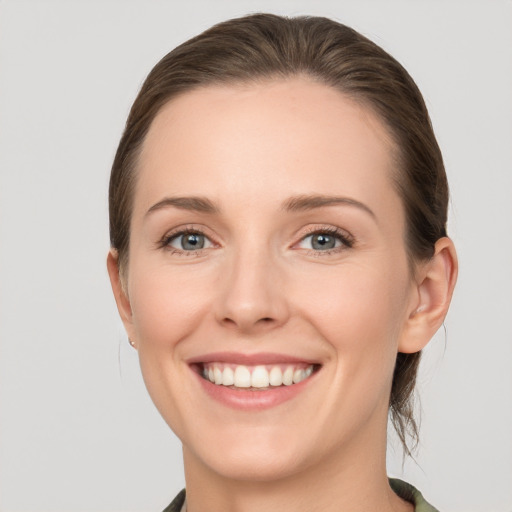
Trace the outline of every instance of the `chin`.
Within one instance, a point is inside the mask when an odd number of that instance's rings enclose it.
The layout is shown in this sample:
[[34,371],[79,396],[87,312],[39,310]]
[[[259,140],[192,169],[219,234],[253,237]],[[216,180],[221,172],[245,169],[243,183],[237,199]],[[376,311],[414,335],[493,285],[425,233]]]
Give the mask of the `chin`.
[[305,448],[303,440],[297,443],[287,435],[275,432],[271,436],[267,430],[263,433],[249,432],[245,429],[245,435],[229,436],[210,436],[210,442],[197,444],[194,453],[184,448],[186,465],[188,459],[194,459],[214,473],[224,478],[241,481],[264,482],[281,480],[300,472],[314,462],[312,454],[308,457]]
[[248,456],[248,454],[236,454],[212,461],[203,459],[203,463],[207,464],[212,471],[224,478],[232,480],[256,482],[267,482],[285,479],[301,471],[306,465],[295,459],[287,457],[286,454],[275,452],[265,457],[261,453],[257,456]]

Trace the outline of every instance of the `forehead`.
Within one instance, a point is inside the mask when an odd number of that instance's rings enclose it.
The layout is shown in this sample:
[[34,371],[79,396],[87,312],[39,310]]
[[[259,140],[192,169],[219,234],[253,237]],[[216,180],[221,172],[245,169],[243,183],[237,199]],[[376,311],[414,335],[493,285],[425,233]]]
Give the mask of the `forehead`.
[[163,195],[206,195],[220,201],[226,200],[226,191],[249,200],[269,200],[278,196],[308,193],[342,193],[359,199],[376,200],[375,195],[394,192],[391,177],[395,165],[393,144],[386,128],[370,109],[349,98],[333,88],[305,78],[292,78],[252,84],[209,86],[190,91],[168,102],[155,117],[144,143],[139,162],[139,174],[136,194],[145,206]]

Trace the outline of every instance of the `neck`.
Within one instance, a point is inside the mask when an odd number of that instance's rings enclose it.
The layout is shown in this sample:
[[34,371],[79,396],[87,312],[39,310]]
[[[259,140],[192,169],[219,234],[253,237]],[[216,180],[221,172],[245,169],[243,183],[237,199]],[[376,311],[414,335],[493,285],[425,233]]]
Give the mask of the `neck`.
[[210,468],[184,446],[185,473],[187,489],[187,512],[200,512],[206,510],[213,512],[260,512],[264,510],[268,512],[291,510],[295,512],[309,512],[313,511],[332,512],[336,511],[365,512],[369,510],[378,510],[382,512],[413,512],[413,507],[395,495],[389,486],[385,464],[385,437],[375,446],[376,438],[374,433],[370,443],[366,435],[351,444],[350,449],[341,449],[332,453],[330,457],[317,464],[309,466],[293,474],[270,480],[240,480],[221,475]]

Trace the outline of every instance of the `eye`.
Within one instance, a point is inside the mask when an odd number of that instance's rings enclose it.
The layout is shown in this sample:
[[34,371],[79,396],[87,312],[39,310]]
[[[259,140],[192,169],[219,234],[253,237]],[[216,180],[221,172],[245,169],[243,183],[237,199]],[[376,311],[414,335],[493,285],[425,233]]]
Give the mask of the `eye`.
[[352,247],[352,242],[345,234],[333,229],[334,230],[318,230],[302,239],[297,246],[298,248],[316,251],[326,251],[335,250],[339,248],[348,247]]
[[165,241],[165,245],[181,251],[195,251],[211,247],[212,243],[205,235],[199,232],[189,231],[174,234]]
[[341,241],[334,236],[330,234],[326,233],[316,233],[306,237],[300,242],[299,247],[302,248],[323,251],[335,248],[341,246]]

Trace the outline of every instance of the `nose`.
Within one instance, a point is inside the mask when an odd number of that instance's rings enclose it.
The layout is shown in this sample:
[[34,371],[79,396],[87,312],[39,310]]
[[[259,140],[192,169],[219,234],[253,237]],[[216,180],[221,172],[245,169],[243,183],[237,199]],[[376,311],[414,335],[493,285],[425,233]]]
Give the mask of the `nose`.
[[262,251],[255,252],[245,251],[236,255],[227,263],[220,279],[220,292],[217,297],[216,312],[216,318],[225,327],[237,330],[241,333],[248,334],[262,333],[283,325],[289,319],[289,306],[286,297],[283,275],[277,264],[270,255]]

